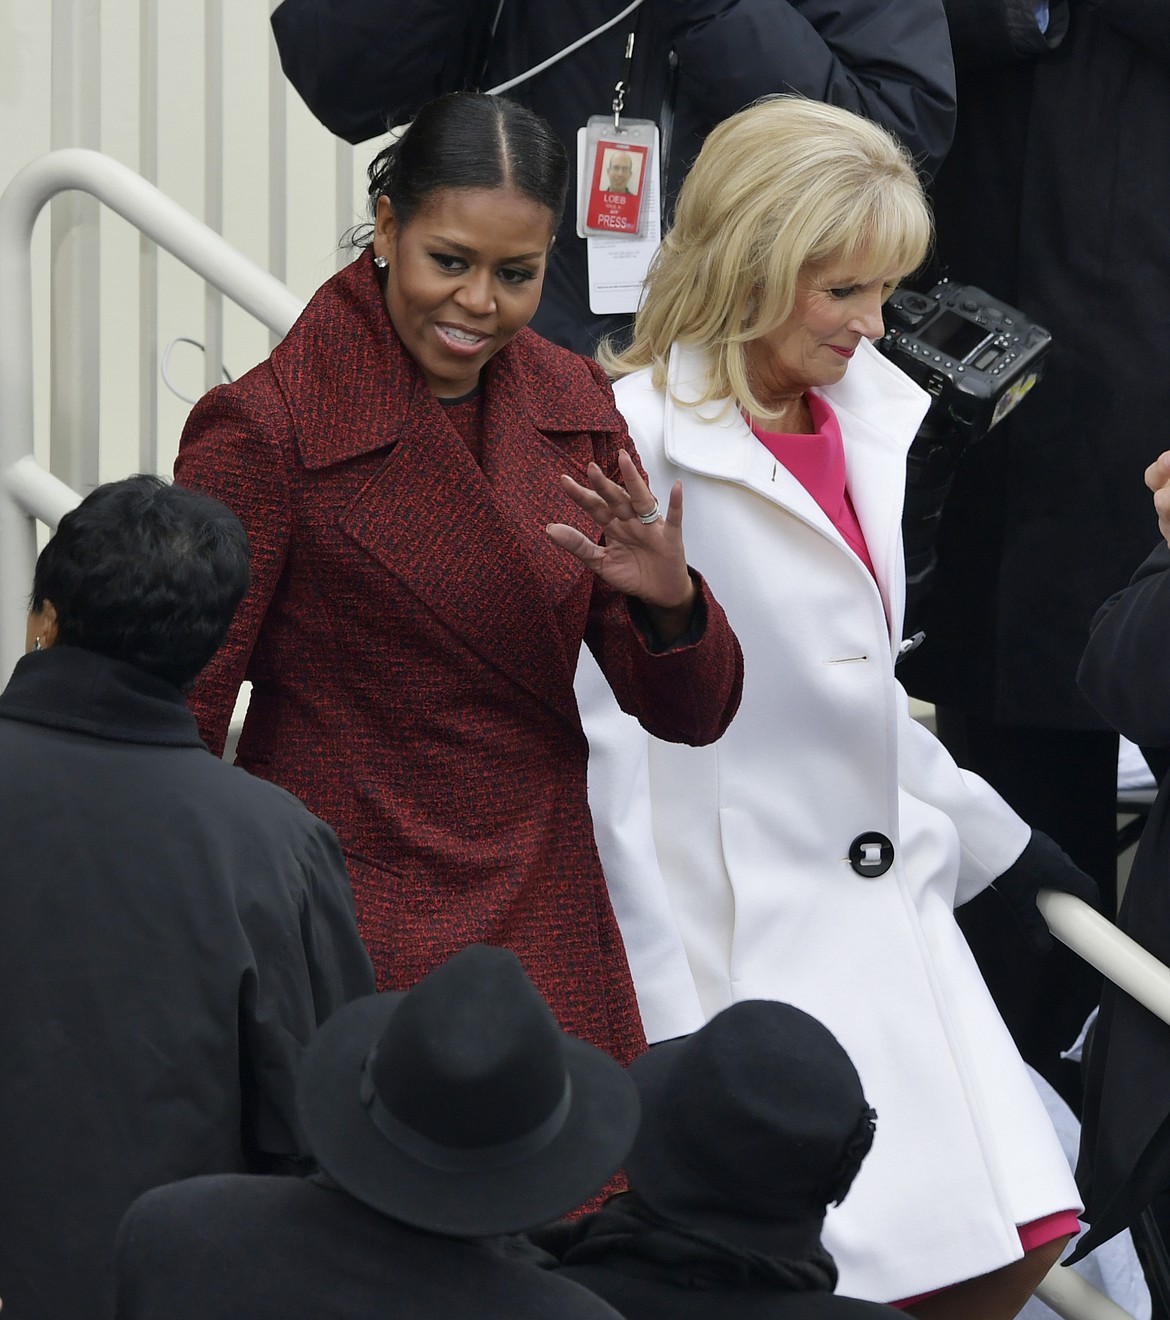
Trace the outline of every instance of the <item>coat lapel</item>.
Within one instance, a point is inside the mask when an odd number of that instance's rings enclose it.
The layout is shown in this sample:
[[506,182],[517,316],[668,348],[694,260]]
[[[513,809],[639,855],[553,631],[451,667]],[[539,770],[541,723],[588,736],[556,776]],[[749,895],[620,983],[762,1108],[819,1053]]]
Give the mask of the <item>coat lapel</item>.
[[[841,425],[849,489],[873,564],[887,618],[891,623],[891,640],[897,644],[904,601],[904,582],[901,567],[901,516],[904,496],[905,458],[909,443],[929,403],[928,396],[865,341],[841,382],[820,392],[831,402]],[[755,437],[737,409],[717,404],[667,409],[664,442],[667,456],[681,468],[746,486],[808,523],[843,549],[847,544],[825,513],[800,482],[779,463]],[[697,398],[706,372],[706,356],[698,350],[676,347],[671,353],[668,388],[681,401]]]
[[[380,469],[341,518],[342,530],[427,606],[443,627],[466,643],[484,659],[568,717],[572,713],[571,682],[576,653],[570,663],[554,607],[577,586],[585,569],[549,542],[543,528],[552,520],[581,525],[581,517],[555,486],[555,471],[565,469],[552,456],[525,463],[502,463],[501,472],[511,472],[511,479],[494,486],[477,464],[433,398],[423,390],[401,425],[397,440]],[[501,424],[490,405],[485,410],[484,456],[499,439]],[[532,427],[513,425],[505,448],[529,446],[534,451]]]
[[895,651],[900,643],[905,601],[904,555],[901,524],[905,495],[907,450],[929,406],[929,396],[865,340],[842,380],[823,392],[835,410],[842,430],[849,490],[873,565],[891,629],[891,639]]
[[[566,522],[593,536],[593,523],[561,492],[556,478],[565,471],[581,479],[594,452],[589,431],[621,428],[620,416],[584,368],[559,391],[529,390],[548,348],[525,331],[495,357],[485,372],[483,468],[477,464],[390,327],[375,277],[363,258],[354,263],[354,278],[338,283],[338,308],[298,346],[302,370],[285,373],[299,382],[293,415],[301,419],[297,442],[306,467],[319,469],[384,450],[386,457],[339,519],[341,530],[427,606],[442,626],[565,718],[575,718],[572,681],[589,593],[583,592],[575,643],[568,649],[561,607],[583,584],[586,569],[550,541],[543,530],[549,522]],[[330,372],[316,368],[326,353],[334,360]],[[338,369],[338,353],[356,359]]]

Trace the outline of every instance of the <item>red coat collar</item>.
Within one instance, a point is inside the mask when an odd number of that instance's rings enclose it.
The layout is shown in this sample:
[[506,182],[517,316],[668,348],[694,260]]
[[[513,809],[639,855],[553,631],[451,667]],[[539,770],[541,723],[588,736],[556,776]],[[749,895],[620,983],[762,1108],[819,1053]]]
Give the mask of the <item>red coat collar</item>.
[[[323,468],[395,443],[413,413],[439,407],[390,323],[369,250],[319,288],[282,343],[273,352],[270,363],[297,426],[297,445],[306,468]],[[492,429],[493,412],[505,405],[513,420],[518,410],[542,433],[622,432],[625,426],[611,398],[598,388],[598,370],[580,356],[554,346],[525,328],[489,362],[485,374],[485,428]]]

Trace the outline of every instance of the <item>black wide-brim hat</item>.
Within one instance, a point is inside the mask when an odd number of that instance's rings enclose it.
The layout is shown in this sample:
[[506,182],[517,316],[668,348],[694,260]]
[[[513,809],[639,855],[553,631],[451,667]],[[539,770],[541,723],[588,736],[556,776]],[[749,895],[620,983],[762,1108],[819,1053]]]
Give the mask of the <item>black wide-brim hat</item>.
[[[409,992],[387,992],[353,1001],[329,1018],[308,1045],[298,1076],[297,1103],[302,1129],[316,1163],[343,1189],[372,1208],[408,1225],[448,1236],[479,1237],[521,1232],[556,1220],[596,1193],[619,1167],[635,1136],[639,1114],[638,1094],[624,1069],[600,1050],[560,1031],[512,953],[480,945],[461,951]],[[531,1128],[498,1141],[440,1140],[403,1121],[372,1095],[371,1075],[389,1078],[390,1087],[402,1087],[424,1126],[430,1096],[442,1098],[446,1079],[440,1069],[428,1078],[425,1058],[430,1043],[423,1036],[444,1031],[442,1012],[432,1013],[429,982],[450,997],[492,994],[476,976],[486,968],[508,983],[498,1006],[507,1033],[517,1019],[529,1019],[530,1034],[517,1042],[515,1055],[541,1068],[555,1050],[555,1080],[561,1099],[552,1112],[535,1115]],[[407,999],[430,994],[415,1014],[406,1041],[386,1046]],[[525,1086],[525,1062],[513,1070],[519,1086],[512,1109],[522,1114],[534,1088]],[[467,1132],[482,1131],[479,1114],[468,1112]],[[412,1041],[418,1044],[418,1057],[411,1057]],[[463,1079],[452,1075],[453,1088]]]

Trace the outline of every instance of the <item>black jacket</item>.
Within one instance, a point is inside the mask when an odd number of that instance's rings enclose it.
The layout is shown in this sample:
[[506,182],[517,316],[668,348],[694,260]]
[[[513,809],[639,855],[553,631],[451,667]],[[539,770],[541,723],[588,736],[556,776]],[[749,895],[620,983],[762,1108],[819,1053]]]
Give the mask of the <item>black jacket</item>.
[[734,1286],[695,1288],[680,1287],[666,1279],[639,1272],[638,1263],[615,1256],[613,1260],[563,1267],[557,1273],[590,1289],[608,1302],[628,1320],[895,1320],[906,1313],[884,1305],[820,1291],[789,1292],[757,1286]]
[[[1091,1231],[1076,1245],[1078,1257],[1131,1224],[1156,1194],[1170,1188],[1170,1026],[1106,980],[1088,1059],[1077,1175]],[[1128,586],[1099,610],[1078,674],[1086,697],[1107,722],[1133,740],[1170,749],[1170,549],[1163,543],[1147,558]],[[1119,927],[1165,963],[1170,963],[1170,777],[1162,785],[1141,836],[1118,918]]]
[[[863,113],[896,132],[931,174],[947,151],[955,118],[953,76],[943,0],[644,0],[639,10],[546,71],[504,93],[547,118],[575,161],[577,129],[592,115],[609,113],[629,31],[636,33],[626,115],[655,119],[661,130],[668,207],[690,163],[713,126],[763,94],[793,91]],[[539,63],[624,10],[627,0],[504,0],[494,41],[489,33],[499,0],[284,0],[271,19],[284,70],[315,115],[333,132],[357,143],[407,120],[422,103],[442,93],[476,87],[486,91]],[[572,199],[552,256],[534,329],[569,348],[590,353],[600,334],[623,326],[629,318],[596,317],[588,309],[585,242],[577,237]]]
[[316,1320],[339,1316],[351,1320],[617,1320],[615,1312],[586,1290],[505,1253],[506,1242],[458,1240],[416,1231],[379,1214],[343,1192],[328,1189],[314,1180],[224,1176],[193,1179],[150,1192],[133,1205],[119,1232],[117,1251],[118,1298],[116,1320]]
[[1170,402],[1170,176],[1165,145],[1170,136],[1170,5],[1154,0],[1052,0],[1048,35],[1035,26],[1035,0],[949,0],[960,106],[955,141],[934,187],[939,268],[957,282],[976,284],[1028,313],[1055,337],[1045,376],[1019,409],[968,450],[941,521],[938,574],[925,619],[926,641],[898,670],[910,692],[998,723],[1057,728],[1102,728],[1101,722],[1076,687],[1076,669],[1095,609],[1128,581],[1158,533],[1142,471],[1165,448]]
[[23,1320],[98,1320],[112,1314],[112,1248],[118,1221],[137,1194],[160,1183],[202,1172],[272,1168],[300,1154],[293,1109],[293,1075],[303,1045],[320,1021],[350,998],[373,991],[372,970],[357,933],[347,875],[334,834],[290,795],[218,760],[202,745],[181,691],[136,669],[76,648],[60,646],[21,658],[0,700],[0,1194],[0,1291],[5,1313]]
[[903,1313],[874,1302],[834,1295],[837,1267],[819,1240],[820,1220],[801,1209],[799,1216],[775,1225],[772,1256],[758,1255],[760,1224],[755,1222],[754,1251],[736,1244],[734,1237],[715,1237],[660,1216],[633,1193],[612,1200],[592,1215],[547,1226],[530,1234],[534,1247],[557,1272],[600,1295],[628,1320],[883,1320]]

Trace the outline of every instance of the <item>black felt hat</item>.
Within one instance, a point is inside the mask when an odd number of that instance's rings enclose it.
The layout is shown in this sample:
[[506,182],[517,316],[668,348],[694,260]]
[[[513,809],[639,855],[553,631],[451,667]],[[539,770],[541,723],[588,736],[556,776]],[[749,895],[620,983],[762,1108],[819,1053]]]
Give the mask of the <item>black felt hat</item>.
[[633,1189],[655,1212],[676,1224],[705,1232],[731,1245],[777,1257],[803,1258],[818,1246],[827,1205],[842,1200],[873,1140],[875,1114],[868,1106],[855,1067],[843,1047],[823,1024],[798,1008],[779,1002],[751,1000],[732,1004],[691,1036],[657,1045],[629,1066],[642,1100],[642,1123],[625,1165]]
[[639,1107],[635,1088],[623,1069],[603,1052],[562,1032],[512,952],[475,944],[457,953],[406,993],[388,992],[354,1001],[329,1018],[309,1044],[298,1076],[297,1101],[301,1123],[313,1157],[335,1182],[366,1205],[407,1224],[450,1236],[475,1237],[522,1231],[556,1219],[598,1191],[623,1160],[637,1128]]

